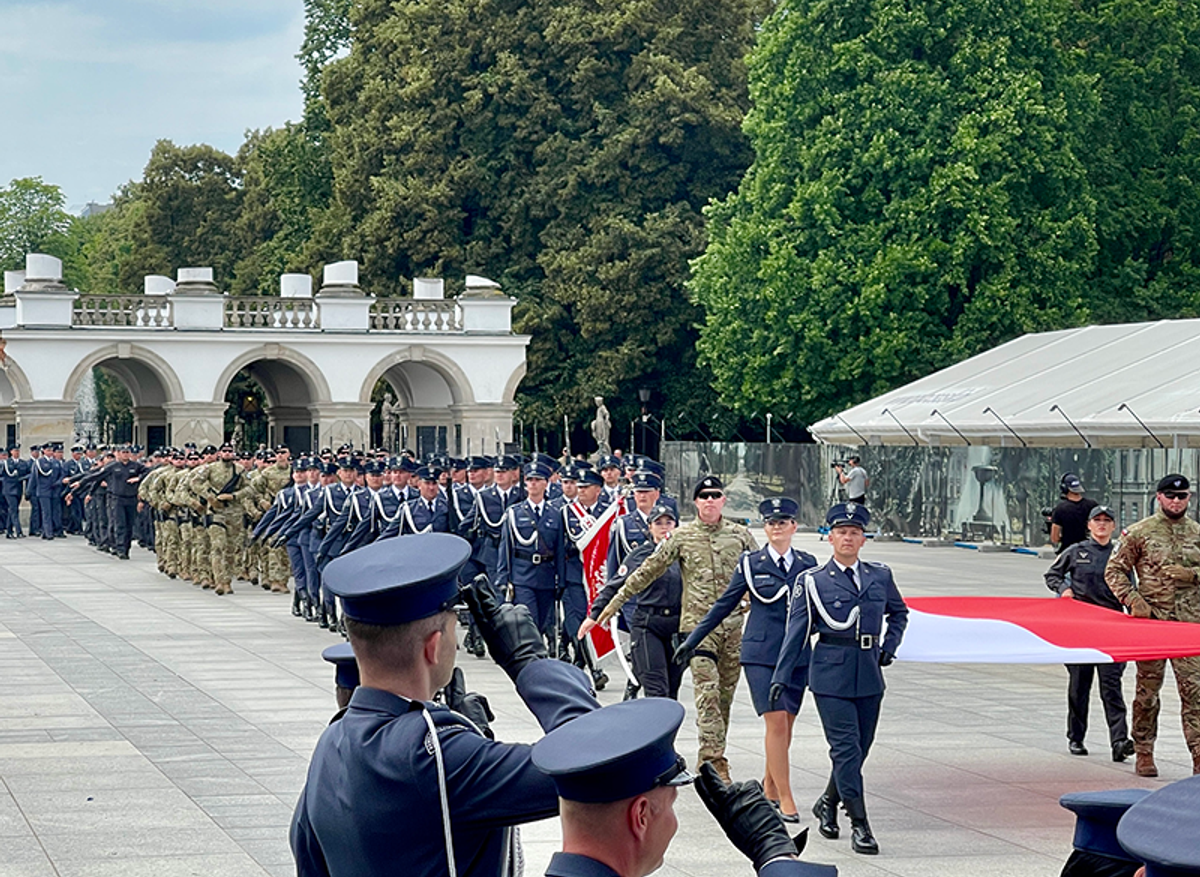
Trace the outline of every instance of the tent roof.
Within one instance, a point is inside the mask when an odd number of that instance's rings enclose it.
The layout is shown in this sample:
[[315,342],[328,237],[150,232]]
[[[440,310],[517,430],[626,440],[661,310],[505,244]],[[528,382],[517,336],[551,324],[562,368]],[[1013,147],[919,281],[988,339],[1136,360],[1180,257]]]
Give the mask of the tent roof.
[[1166,446],[1200,446],[1200,319],[1087,327],[1026,335],[813,424],[810,430],[819,441],[840,444],[971,444],[1055,446],[1159,447],[1152,434]]

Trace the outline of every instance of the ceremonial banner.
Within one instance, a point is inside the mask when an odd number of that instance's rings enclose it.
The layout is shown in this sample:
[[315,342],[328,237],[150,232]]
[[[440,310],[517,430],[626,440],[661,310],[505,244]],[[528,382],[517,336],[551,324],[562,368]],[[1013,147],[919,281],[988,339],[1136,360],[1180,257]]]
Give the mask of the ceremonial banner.
[[1079,663],[1096,664],[1200,655],[1200,624],[1133,618],[1112,610],[1072,599],[993,597],[921,597],[906,599],[910,612],[906,631],[896,655],[897,660],[940,663]]
[[[580,506],[574,510],[583,527],[583,532],[575,542],[581,556],[588,599],[589,612],[593,602],[605,583],[605,564],[609,546],[612,526],[617,517],[621,504],[613,502],[594,521]],[[596,657],[600,659],[615,649],[611,633],[600,625],[590,631],[589,635]]]

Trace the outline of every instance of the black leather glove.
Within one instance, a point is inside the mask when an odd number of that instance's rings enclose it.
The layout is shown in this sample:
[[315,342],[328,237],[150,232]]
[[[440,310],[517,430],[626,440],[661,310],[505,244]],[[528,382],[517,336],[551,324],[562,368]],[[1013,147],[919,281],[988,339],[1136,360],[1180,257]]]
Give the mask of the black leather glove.
[[494,739],[494,734],[490,727],[490,721],[495,719],[486,697],[480,694],[466,691],[465,678],[461,669],[456,667],[453,672],[451,680],[443,691],[446,705],[452,710],[470,719],[488,739]]
[[878,661],[879,667],[886,667],[891,665],[894,660],[894,655],[892,652],[885,650],[881,650]]
[[769,707],[774,710],[775,704],[781,700],[786,690],[787,686],[782,683],[772,683],[769,689]]
[[[755,780],[725,784],[709,761],[701,765],[698,778],[695,785],[702,801],[718,822],[731,842],[750,860],[757,871],[776,858],[796,855],[798,850],[779,814],[765,797],[761,784]],[[803,834],[797,837],[801,850],[807,835]]]
[[490,655],[514,682],[523,668],[533,661],[546,658],[547,654],[545,643],[526,607],[502,602],[486,576],[480,575],[463,591],[463,596],[472,613]]
[[689,664],[695,653],[696,647],[689,644],[689,640],[685,640],[675,651],[673,655],[673,660],[675,664],[685,666]]

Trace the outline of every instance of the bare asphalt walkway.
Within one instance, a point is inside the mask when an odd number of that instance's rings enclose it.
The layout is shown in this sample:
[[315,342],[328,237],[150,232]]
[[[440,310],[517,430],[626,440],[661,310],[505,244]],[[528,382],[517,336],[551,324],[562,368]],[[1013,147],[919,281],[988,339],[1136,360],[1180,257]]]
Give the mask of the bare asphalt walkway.
[[[157,575],[150,554],[137,550],[129,563],[98,554],[76,537],[51,543],[30,539],[0,544],[0,877],[241,877],[294,874],[285,835],[314,742],[334,710],[331,670],[318,655],[335,637],[289,616],[290,600],[241,583],[235,595],[223,598]],[[890,668],[879,736],[866,770],[868,808],[883,854],[871,859],[850,853],[848,840],[826,841],[813,828],[806,859],[836,864],[843,875],[1056,875],[1069,852],[1073,819],[1056,802],[1064,791],[1142,786],[1154,788],[1191,774],[1171,679],[1166,687],[1158,756],[1161,780],[1137,780],[1130,765],[1110,762],[1098,700],[1093,702],[1092,756],[1070,757],[1064,736],[1066,673],[1061,666],[896,665]],[[888,562],[906,595],[969,594],[1043,595],[1044,559],[898,544],[872,544],[864,556]],[[680,830],[661,873],[675,875],[751,874],[750,865],[727,843],[691,791],[684,790],[679,802]],[[490,696],[502,740],[536,740],[538,729],[495,665],[461,654],[469,685]],[[811,702],[804,703],[792,750],[794,790],[800,803],[815,800],[828,776],[827,752]],[[762,726],[741,689],[734,708],[730,757],[735,778],[762,776]],[[549,821],[525,827],[526,875],[540,874],[558,841],[557,824]],[[681,751],[694,758],[695,736],[690,719],[679,736]],[[811,535],[796,540],[823,560],[829,551]],[[600,698],[613,703],[623,686],[614,683]],[[1132,667],[1126,674],[1127,696],[1132,694]],[[681,698],[693,713],[689,688]]]

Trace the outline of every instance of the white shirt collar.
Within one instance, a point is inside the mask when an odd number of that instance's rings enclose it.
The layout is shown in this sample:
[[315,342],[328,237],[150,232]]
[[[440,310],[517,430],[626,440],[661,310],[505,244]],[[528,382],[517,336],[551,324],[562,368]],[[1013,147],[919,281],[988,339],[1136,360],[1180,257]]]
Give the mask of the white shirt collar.
[[785,570],[790,571],[794,558],[794,553],[793,549],[789,548],[786,554],[781,554],[775,550],[773,546],[768,543],[767,547],[768,553],[772,560],[777,566],[781,557],[784,558]]

